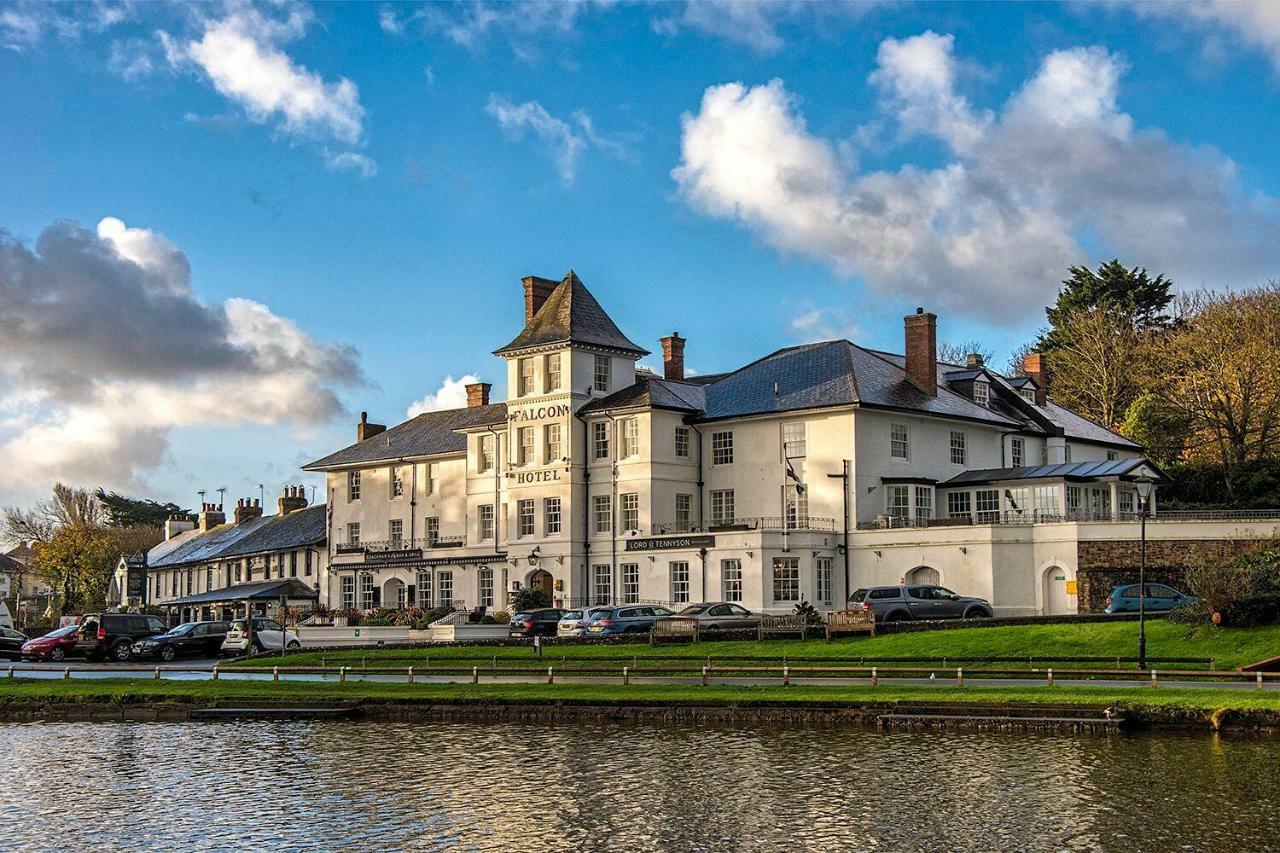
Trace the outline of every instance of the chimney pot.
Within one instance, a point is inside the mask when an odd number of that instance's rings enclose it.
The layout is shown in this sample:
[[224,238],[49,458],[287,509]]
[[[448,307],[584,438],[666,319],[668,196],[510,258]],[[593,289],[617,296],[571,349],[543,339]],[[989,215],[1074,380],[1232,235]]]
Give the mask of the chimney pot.
[[467,407],[470,408],[489,405],[491,385],[491,383],[481,382],[467,384],[465,387],[467,395]]
[[905,348],[905,370],[908,380],[923,392],[931,396],[937,396],[937,372],[936,315],[924,312],[923,307],[918,307],[916,313],[904,318]]
[[278,500],[278,505],[279,515],[283,516],[306,507],[307,501],[303,494],[303,487],[286,486],[283,490],[281,496]]
[[234,521],[236,525],[239,525],[262,516],[262,511],[261,507],[257,505],[257,499],[251,500],[247,498],[237,500],[237,505],[234,511]]
[[525,302],[525,324],[528,325],[557,286],[559,282],[535,276],[526,276],[522,280]]
[[671,380],[683,380],[685,375],[684,358],[684,350],[686,339],[682,338],[677,331],[660,339],[663,350],[663,356],[664,378]]

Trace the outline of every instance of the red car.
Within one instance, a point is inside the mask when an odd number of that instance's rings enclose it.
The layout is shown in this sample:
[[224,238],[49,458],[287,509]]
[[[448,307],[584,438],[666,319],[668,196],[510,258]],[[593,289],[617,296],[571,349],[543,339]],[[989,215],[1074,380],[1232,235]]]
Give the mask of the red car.
[[46,659],[54,661],[61,661],[66,657],[75,653],[78,637],[78,625],[72,624],[55,630],[42,636],[27,641],[21,648],[21,654],[24,659]]

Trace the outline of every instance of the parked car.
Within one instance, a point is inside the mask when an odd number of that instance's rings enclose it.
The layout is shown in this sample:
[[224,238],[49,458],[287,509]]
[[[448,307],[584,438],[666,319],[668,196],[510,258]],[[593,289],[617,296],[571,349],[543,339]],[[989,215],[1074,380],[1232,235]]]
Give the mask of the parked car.
[[153,615],[125,613],[93,613],[84,615],[79,625],[76,652],[95,662],[109,657],[117,661],[126,661],[131,657],[133,641],[162,633],[168,630],[162,620]]
[[21,656],[26,659],[60,661],[77,653],[78,635],[79,626],[75,623],[54,630],[41,636],[28,640],[21,648]]
[[[1179,591],[1165,584],[1146,583],[1145,612],[1165,612],[1181,605],[1199,602],[1199,598]],[[1140,589],[1138,584],[1122,584],[1115,586],[1106,601],[1105,612],[1109,614],[1135,612],[1140,612]]]
[[20,660],[22,649],[28,638],[20,632],[10,627],[0,627],[0,656],[7,657],[11,660]]
[[941,586],[918,584],[873,587],[856,589],[849,597],[850,608],[874,611],[876,621],[886,621],[990,618],[993,614],[991,603],[982,598],[963,596]]
[[247,620],[243,618],[232,621],[229,625],[224,639],[218,651],[239,654],[247,654],[251,649],[255,651],[280,650],[283,643],[285,649],[290,650],[300,648],[300,641],[296,633],[285,629],[276,620],[265,617],[254,617],[252,625],[252,641],[249,637]]
[[509,634],[513,637],[555,636],[558,629],[558,624],[566,611],[558,608],[543,608],[537,610],[521,612],[513,615],[509,622]]
[[620,634],[649,632],[658,618],[677,615],[671,609],[656,605],[628,605],[608,608],[595,616],[587,625],[587,636],[603,636]]
[[131,653],[138,658],[159,658],[165,661],[172,661],[177,657],[186,655],[210,657],[219,655],[229,629],[228,622],[216,621],[182,623],[164,634],[135,641]]
[[711,602],[690,605],[679,611],[676,616],[696,619],[699,632],[709,632],[724,629],[754,629],[759,627],[762,616],[753,613],[739,604],[731,602]]
[[585,635],[587,623],[606,608],[599,606],[568,611],[563,614],[557,625],[556,635],[560,637],[581,637]]

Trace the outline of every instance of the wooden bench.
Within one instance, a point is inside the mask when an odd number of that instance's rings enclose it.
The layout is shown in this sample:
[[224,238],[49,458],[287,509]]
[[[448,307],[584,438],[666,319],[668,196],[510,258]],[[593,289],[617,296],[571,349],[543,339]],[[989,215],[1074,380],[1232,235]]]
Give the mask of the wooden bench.
[[696,642],[698,638],[698,623],[697,618],[673,616],[656,620],[650,633],[650,639],[651,645],[666,641],[685,641]]
[[758,639],[762,640],[771,635],[799,635],[803,640],[812,628],[804,615],[787,614],[785,615],[763,615],[758,630]]
[[835,634],[848,634],[865,633],[871,636],[875,636],[875,619],[873,611],[858,609],[854,610],[833,611],[826,614],[825,621],[826,638],[830,640]]

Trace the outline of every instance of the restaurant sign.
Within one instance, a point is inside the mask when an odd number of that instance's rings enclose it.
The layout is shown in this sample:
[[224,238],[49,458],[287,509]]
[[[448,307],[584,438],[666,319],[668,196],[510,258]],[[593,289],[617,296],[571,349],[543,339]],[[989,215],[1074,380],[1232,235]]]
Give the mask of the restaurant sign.
[[392,550],[366,550],[364,555],[366,562],[378,562],[411,559],[421,559],[423,554],[421,548],[401,548]]
[[709,548],[715,546],[715,537],[711,535],[696,535],[692,536],[660,537],[628,539],[625,544],[625,550],[630,552],[635,551],[675,550],[697,548]]

